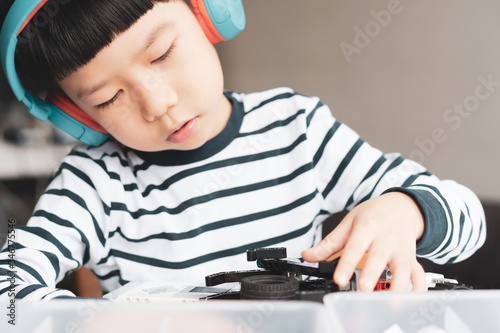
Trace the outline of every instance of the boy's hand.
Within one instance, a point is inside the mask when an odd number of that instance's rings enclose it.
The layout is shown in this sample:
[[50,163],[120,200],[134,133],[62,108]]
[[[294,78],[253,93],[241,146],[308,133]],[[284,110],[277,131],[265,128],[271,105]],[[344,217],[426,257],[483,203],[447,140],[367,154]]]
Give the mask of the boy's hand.
[[313,262],[323,261],[343,249],[343,253],[334,273],[334,280],[336,284],[343,286],[347,284],[354,272],[358,263],[366,252],[366,261],[358,282],[358,288],[362,291],[372,291],[385,267],[389,268],[392,274],[391,291],[407,291],[411,280],[414,291],[426,291],[424,270],[416,259],[416,241],[422,236],[424,229],[424,220],[419,208],[412,198],[400,192],[391,192],[369,200],[357,206],[341,221],[339,225],[316,246],[302,252],[302,256],[306,261]]

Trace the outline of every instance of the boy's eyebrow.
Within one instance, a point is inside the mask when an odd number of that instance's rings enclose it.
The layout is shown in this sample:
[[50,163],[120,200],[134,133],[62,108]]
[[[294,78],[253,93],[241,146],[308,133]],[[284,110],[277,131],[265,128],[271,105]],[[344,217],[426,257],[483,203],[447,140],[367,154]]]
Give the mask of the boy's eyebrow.
[[153,30],[149,35],[146,41],[142,50],[142,52],[146,51],[157,39],[161,32],[163,32],[167,27],[171,25],[170,23],[166,22],[153,29]]
[[107,84],[107,80],[104,80],[89,88],[84,88],[79,90],[77,96],[80,100],[81,99],[92,94],[100,89]]
[[[143,47],[139,53],[139,55],[143,52],[147,50],[158,38],[158,37],[167,27],[171,25],[169,22],[167,22],[154,28],[147,38],[145,43]],[[77,96],[80,100],[81,99],[90,95],[97,91],[107,84],[107,80],[104,80],[89,88],[83,88],[78,91]]]

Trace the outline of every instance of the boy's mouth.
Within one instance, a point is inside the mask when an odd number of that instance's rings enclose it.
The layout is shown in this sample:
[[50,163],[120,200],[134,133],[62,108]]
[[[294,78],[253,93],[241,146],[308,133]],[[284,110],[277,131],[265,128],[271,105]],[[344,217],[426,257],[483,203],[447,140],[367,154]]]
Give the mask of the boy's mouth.
[[193,135],[196,130],[198,121],[198,117],[196,117],[184,123],[179,129],[178,129],[172,133],[166,138],[170,142],[179,144],[184,142],[188,139],[193,136]]

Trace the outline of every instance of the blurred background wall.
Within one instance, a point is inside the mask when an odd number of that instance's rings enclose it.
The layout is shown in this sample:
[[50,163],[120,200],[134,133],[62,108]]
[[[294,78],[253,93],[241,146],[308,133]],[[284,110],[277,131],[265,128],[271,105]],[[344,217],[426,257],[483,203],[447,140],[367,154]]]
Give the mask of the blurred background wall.
[[246,30],[234,40],[217,45],[226,77],[226,88],[246,92],[258,91],[278,86],[289,86],[304,94],[319,96],[332,110],[334,116],[354,129],[368,142],[386,152],[397,151],[423,164],[432,172],[443,178],[452,178],[473,189],[483,201],[500,201],[500,132],[498,128],[500,115],[500,2],[495,0],[470,1],[466,0],[374,0],[370,1],[336,0],[243,0],[248,20]]

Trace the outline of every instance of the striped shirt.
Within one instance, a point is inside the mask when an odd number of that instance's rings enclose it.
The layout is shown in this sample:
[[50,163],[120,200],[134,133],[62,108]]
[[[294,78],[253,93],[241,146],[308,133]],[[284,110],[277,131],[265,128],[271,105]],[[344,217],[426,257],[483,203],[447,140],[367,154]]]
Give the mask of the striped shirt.
[[17,298],[38,299],[72,295],[69,291],[56,289],[55,284],[84,264],[95,273],[104,291],[111,291],[130,281],[202,281],[206,275],[229,270],[256,269],[255,263],[246,262],[245,251],[251,248],[282,246],[288,248],[288,257],[300,257],[300,251],[320,242],[322,222],[331,214],[352,208],[363,201],[389,191],[401,191],[413,197],[420,207],[426,222],[425,234],[417,244],[417,254],[439,263],[457,262],[468,257],[483,244],[486,232],[483,209],[477,197],[468,189],[450,180],[440,180],[420,165],[395,153],[385,154],[367,144],[350,128],[334,119],[329,109],[317,98],[304,96],[288,88],[277,89],[251,94],[224,92],[234,107],[228,123],[221,133],[198,149],[186,151],[138,152],[110,140],[98,147],[79,145],[63,160],[53,180],[39,201],[27,226],[16,228],[15,270],[9,267],[8,248],[0,254],[0,293],[5,297],[15,276]]

